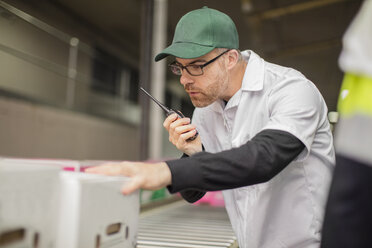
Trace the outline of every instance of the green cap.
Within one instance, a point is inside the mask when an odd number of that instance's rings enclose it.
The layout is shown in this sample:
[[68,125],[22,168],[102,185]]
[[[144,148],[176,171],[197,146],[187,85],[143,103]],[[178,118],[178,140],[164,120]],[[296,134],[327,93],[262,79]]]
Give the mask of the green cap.
[[237,31],[234,23],[229,16],[219,11],[204,6],[203,8],[191,11],[183,16],[177,24],[172,44],[155,57],[155,61],[158,61],[170,55],[181,58],[189,59],[190,58],[196,58],[204,55],[216,48],[222,48],[239,49],[239,40]]

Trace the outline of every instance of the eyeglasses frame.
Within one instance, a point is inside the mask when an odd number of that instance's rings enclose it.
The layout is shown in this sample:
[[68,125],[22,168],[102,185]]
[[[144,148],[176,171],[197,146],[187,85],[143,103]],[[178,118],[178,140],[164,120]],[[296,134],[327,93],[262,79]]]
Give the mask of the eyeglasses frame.
[[[228,49],[220,54],[214,58],[201,65],[193,65],[195,66],[199,66],[201,70],[201,74],[195,75],[191,73],[190,72],[187,68],[190,64],[183,66],[183,65],[178,63],[177,66],[179,66],[181,69],[181,74],[176,74],[171,70],[175,75],[181,76],[184,69],[186,69],[186,70],[190,75],[195,76],[200,76],[204,74],[203,68],[208,65],[212,63],[218,59],[219,58],[226,53],[232,49]],[[168,65],[169,67],[174,66],[176,65],[174,64],[178,62],[176,60]]]

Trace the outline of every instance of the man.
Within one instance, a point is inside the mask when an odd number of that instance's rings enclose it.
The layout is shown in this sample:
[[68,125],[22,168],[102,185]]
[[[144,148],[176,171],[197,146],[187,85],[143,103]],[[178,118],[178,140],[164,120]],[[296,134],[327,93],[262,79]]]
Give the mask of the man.
[[[205,7],[190,12],[181,18],[176,28],[172,44],[155,57],[156,62],[172,54],[176,59],[170,66],[173,73],[180,76],[180,81],[189,95],[195,108],[192,125],[187,117],[180,119],[175,115],[169,116],[164,122],[164,126],[169,132],[169,140],[185,154],[182,159],[153,164],[126,162],[114,165],[105,165],[90,170],[90,172],[112,175],[124,175],[132,178],[131,183],[123,187],[123,193],[127,194],[138,188],[153,189],[167,186],[171,193],[180,192],[187,201],[193,202],[201,198],[206,191],[223,190],[225,204],[240,247],[258,248],[273,247],[318,247],[324,206],[334,162],[334,155],[330,126],[327,119],[327,109],[323,99],[315,86],[300,73],[292,69],[268,63],[252,51],[240,52],[237,31],[234,23],[228,16],[216,10]],[[198,134],[195,140],[188,140]]]
[[322,243],[323,248],[344,248],[348,247],[359,248],[372,246],[372,155],[371,151],[372,143],[372,19],[372,0],[366,0],[361,9],[344,36],[343,41],[343,49],[339,61],[340,67],[345,73],[338,104],[338,110],[340,114],[340,120],[336,130],[337,163],[327,205]]

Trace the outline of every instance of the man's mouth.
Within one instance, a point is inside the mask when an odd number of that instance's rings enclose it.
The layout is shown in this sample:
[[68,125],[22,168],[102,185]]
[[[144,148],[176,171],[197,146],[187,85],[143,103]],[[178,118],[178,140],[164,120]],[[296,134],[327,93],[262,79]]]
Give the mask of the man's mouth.
[[188,94],[191,96],[195,96],[201,93],[197,91],[188,91]]
[[197,91],[188,91],[188,94],[192,94],[199,93]]

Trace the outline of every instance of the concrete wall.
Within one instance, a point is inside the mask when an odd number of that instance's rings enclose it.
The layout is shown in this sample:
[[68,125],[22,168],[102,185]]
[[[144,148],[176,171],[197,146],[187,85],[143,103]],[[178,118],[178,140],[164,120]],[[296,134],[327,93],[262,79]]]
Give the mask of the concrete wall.
[[21,94],[56,103],[57,104],[63,104],[66,97],[67,65],[69,48],[68,44],[64,43],[18,18],[11,16],[9,17],[0,17],[0,28],[2,35],[0,35],[0,45],[3,47],[0,50],[0,68],[2,68],[0,87],[7,90],[19,92]]
[[[138,65],[138,56],[133,58],[127,47],[118,45],[104,38],[91,27],[77,21],[66,13],[46,1],[32,2],[17,0],[6,0],[12,6],[29,14],[67,34],[78,37],[89,51],[79,49],[77,68],[78,75],[76,81],[74,111],[65,110],[66,102],[67,67],[68,63],[69,45],[12,14],[5,11],[0,12],[0,128],[0,156],[57,158],[80,159],[138,160],[140,147],[139,125],[140,121],[140,106],[121,96],[115,98],[92,90],[91,84],[92,74],[92,49],[96,46],[103,48],[121,59],[131,66]],[[181,154],[168,140],[168,134],[160,124],[160,131],[162,135],[162,158],[178,158]],[[113,119],[121,119],[121,122],[94,116],[107,116]],[[15,94],[19,97],[13,99],[6,96]],[[18,99],[30,99],[33,101],[23,101]],[[35,102],[48,104],[49,105],[36,104]]]
[[139,160],[139,139],[138,128],[109,120],[66,110],[53,108],[48,106],[25,102],[9,98],[4,97],[0,99],[0,156],[43,158],[90,159],[117,160]]
[[[75,111],[70,111],[63,108],[66,104],[67,69],[69,52],[69,44],[60,40],[28,23],[14,15],[4,11],[0,13],[0,69],[0,86],[1,92],[8,92],[34,101],[21,100],[0,95],[0,156],[52,158],[82,159],[129,160],[138,160],[140,146],[138,128],[139,107],[122,99],[98,94],[92,91],[90,86],[92,62],[92,56],[79,50],[77,68],[79,75],[85,76],[84,80],[76,79],[76,90]],[[58,23],[62,26],[71,19],[54,9],[60,16],[45,16],[47,12],[40,11],[34,6],[21,1],[10,1],[15,7],[19,6],[21,10],[42,19],[52,25]],[[76,23],[70,30],[65,29],[61,31],[80,37],[92,32]],[[114,119],[106,119],[84,113],[80,110],[111,116]],[[121,118],[128,119],[129,123],[112,120]],[[99,45],[115,48],[104,42]],[[36,104],[36,102],[48,103],[48,105]],[[89,45],[95,46],[95,42]],[[122,55],[126,53],[117,53]]]

